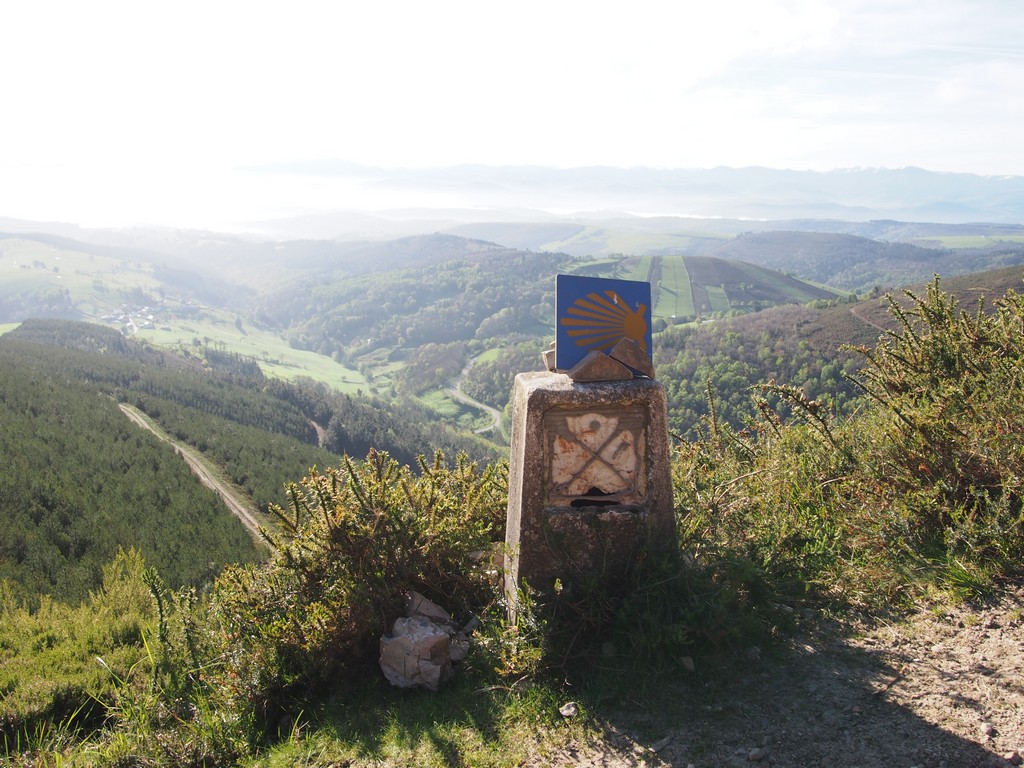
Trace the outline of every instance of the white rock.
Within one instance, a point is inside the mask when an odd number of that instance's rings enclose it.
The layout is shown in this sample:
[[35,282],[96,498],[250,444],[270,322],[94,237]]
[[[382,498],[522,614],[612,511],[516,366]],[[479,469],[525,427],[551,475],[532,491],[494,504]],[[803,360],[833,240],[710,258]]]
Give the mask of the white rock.
[[448,631],[422,616],[396,619],[391,634],[382,637],[380,643],[380,666],[385,676],[392,685],[402,688],[424,687],[435,691],[452,676],[450,648],[451,638]]

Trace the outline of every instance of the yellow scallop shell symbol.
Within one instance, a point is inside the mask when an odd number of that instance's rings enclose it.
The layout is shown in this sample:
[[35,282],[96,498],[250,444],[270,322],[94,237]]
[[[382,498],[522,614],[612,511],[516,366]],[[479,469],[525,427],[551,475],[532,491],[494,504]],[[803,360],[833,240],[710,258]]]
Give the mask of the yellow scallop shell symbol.
[[647,309],[646,305],[640,304],[635,312],[626,301],[613,290],[605,290],[603,296],[595,292],[577,300],[566,309],[566,314],[573,316],[560,318],[561,325],[572,328],[566,332],[579,347],[607,350],[623,338],[629,338],[637,342],[643,350],[647,351],[646,337],[648,326],[645,316]]

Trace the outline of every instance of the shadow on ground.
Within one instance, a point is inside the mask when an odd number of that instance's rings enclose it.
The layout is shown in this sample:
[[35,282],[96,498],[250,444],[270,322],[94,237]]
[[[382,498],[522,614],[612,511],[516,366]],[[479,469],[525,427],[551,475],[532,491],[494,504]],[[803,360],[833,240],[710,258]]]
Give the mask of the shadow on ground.
[[755,647],[734,655],[694,660],[694,671],[678,681],[649,683],[619,701],[607,721],[605,744],[573,748],[548,764],[588,766],[773,766],[777,768],[843,765],[863,768],[1008,766],[1016,763],[1024,749],[1024,589],[1017,588],[991,607],[924,611],[903,624],[877,626],[867,632],[836,625],[765,651]]

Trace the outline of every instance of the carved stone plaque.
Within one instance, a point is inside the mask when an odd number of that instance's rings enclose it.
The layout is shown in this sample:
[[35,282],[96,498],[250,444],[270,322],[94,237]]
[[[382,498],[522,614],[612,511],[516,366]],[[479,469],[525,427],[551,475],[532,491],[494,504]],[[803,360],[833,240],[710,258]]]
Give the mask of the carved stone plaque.
[[646,437],[646,411],[642,405],[618,407],[598,407],[583,409],[551,408],[544,415],[546,491],[545,506],[577,508],[640,504],[644,499],[646,479],[644,468]]

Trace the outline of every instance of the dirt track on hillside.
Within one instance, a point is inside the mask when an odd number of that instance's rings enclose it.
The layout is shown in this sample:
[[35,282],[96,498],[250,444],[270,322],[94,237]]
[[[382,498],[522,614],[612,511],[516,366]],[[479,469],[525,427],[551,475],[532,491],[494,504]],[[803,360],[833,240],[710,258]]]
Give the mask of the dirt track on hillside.
[[260,523],[257,510],[249,504],[231,488],[217,479],[207,470],[195,449],[173,439],[169,436],[155,429],[138,410],[127,404],[120,404],[120,408],[130,420],[138,426],[147,430],[163,441],[171,445],[186,462],[193,473],[203,484],[218,494],[228,508],[242,523],[254,538],[261,542],[266,543],[259,531]]
[[904,623],[854,627],[815,618],[816,629],[773,648],[749,649],[723,658],[695,659],[692,677],[652,696],[639,692],[635,701],[609,720],[605,739],[599,743],[578,745],[528,764],[532,766],[695,766],[774,766],[778,767],[855,766],[862,768],[963,768],[1018,765],[1024,752],[1024,584],[1015,584],[992,604],[971,608],[963,606],[924,608]]

